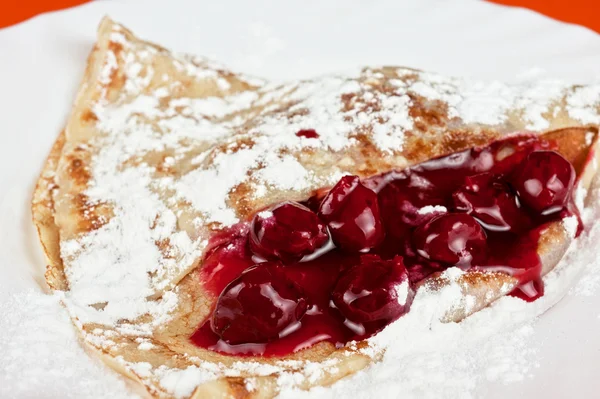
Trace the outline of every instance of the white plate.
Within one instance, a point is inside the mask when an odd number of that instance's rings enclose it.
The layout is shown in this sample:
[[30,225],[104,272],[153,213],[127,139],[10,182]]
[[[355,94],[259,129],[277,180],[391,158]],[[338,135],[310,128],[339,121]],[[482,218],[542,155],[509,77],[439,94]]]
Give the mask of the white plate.
[[[392,64],[416,67],[450,74],[510,80],[533,66],[545,69],[549,75],[580,83],[598,78],[600,61],[600,36],[584,28],[563,24],[526,10],[502,7],[478,1],[328,1],[281,2],[275,1],[152,1],[96,2],[70,10],[44,15],[0,32],[0,170],[0,370],[0,397],[105,397],[113,399],[128,396],[125,385],[79,349],[65,314],[60,314],[57,303],[40,297],[44,263],[29,216],[29,201],[34,182],[51,145],[66,119],[101,17],[107,14],[126,25],[140,35],[176,50],[209,55],[238,70],[273,79],[304,77],[366,64]],[[600,382],[596,375],[600,361],[598,296],[569,295],[536,323],[532,341],[537,343],[536,367],[522,381],[509,384],[484,380],[465,388],[464,397],[596,397]],[[44,331],[44,325],[53,325],[53,331]],[[18,302],[30,301],[29,309]],[[26,353],[37,352],[37,359]],[[36,332],[25,337],[23,331]]]

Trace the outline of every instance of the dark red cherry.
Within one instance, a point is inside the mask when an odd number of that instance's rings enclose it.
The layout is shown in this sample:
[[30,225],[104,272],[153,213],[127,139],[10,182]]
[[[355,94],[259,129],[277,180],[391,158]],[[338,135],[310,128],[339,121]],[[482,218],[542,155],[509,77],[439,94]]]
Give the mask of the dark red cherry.
[[225,236],[223,240],[210,240],[216,242],[218,245],[208,251],[205,258],[201,269],[201,273],[204,287],[214,295],[218,295],[231,281],[237,277],[246,269],[256,263],[251,259],[252,254],[247,245],[247,234],[244,230],[244,234],[239,236],[235,233],[227,242]]
[[262,343],[285,336],[299,327],[299,321],[307,310],[307,301],[303,292],[285,273],[285,269],[279,262],[267,262],[258,264],[247,269],[224,289],[218,299],[211,321],[211,328],[224,341],[232,345],[244,343]]
[[518,199],[507,184],[500,176],[489,173],[482,173],[464,178],[466,183],[453,193],[454,206],[457,211],[464,212],[474,217],[487,229],[493,231],[520,231],[529,227],[528,217],[521,209]]
[[534,151],[528,155],[514,173],[512,181],[521,200],[529,207],[543,215],[551,214],[561,210],[569,197],[575,181],[575,172],[571,163],[555,151]]
[[348,320],[357,323],[384,321],[388,324],[408,312],[413,296],[413,291],[409,283],[407,271],[401,257],[397,256],[391,260],[382,260],[378,255],[365,255],[360,258],[360,263],[346,270],[340,277],[336,284],[332,294],[333,303]]
[[409,175],[402,174],[400,177],[389,183],[379,192],[378,197],[382,218],[385,228],[387,234],[397,240],[407,235],[411,228],[421,225],[433,217],[445,212],[444,208],[436,205],[444,205],[444,200],[437,195],[432,183],[423,177],[413,173]]
[[327,222],[331,236],[335,244],[344,250],[352,252],[365,252],[381,243],[384,237],[384,231],[380,216],[376,193],[362,184],[357,176],[345,176],[331,189],[320,205],[319,214],[322,219]]
[[328,236],[326,226],[312,210],[296,202],[285,202],[268,210],[259,212],[252,221],[249,234],[250,247],[255,254],[270,260],[280,259],[287,262],[296,261],[320,248],[328,241]]
[[413,243],[418,254],[426,259],[442,262],[448,265],[456,265],[462,267],[467,267],[478,264],[485,259],[486,251],[486,234],[480,225],[473,217],[466,214],[455,213],[437,216],[416,229],[413,236]]

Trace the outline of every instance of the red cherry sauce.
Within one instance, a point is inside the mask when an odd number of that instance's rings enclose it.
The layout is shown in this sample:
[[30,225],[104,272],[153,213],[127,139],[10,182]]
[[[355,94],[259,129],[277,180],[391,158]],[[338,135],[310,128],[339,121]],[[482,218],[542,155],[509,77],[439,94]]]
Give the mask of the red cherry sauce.
[[[554,143],[529,136],[520,136],[496,142],[486,147],[470,149],[425,162],[401,171],[394,171],[362,180],[361,184],[377,193],[381,221],[385,229],[385,239],[374,247],[360,252],[334,245],[331,238],[324,247],[301,259],[280,259],[287,281],[293,281],[307,301],[307,309],[295,329],[267,342],[229,344],[211,329],[211,314],[191,337],[195,345],[227,354],[244,355],[284,356],[324,341],[340,346],[351,340],[363,339],[380,331],[390,320],[371,328],[367,322],[359,329],[342,314],[331,298],[337,284],[351,267],[365,263],[364,256],[370,257],[368,262],[383,262],[401,259],[412,285],[433,273],[454,266],[468,269],[501,271],[517,277],[522,284],[510,294],[531,302],[544,294],[540,276],[542,264],[536,251],[540,234],[547,224],[570,215],[577,215],[571,193],[558,192],[561,186],[552,180],[545,186],[544,178],[554,169],[560,168],[566,189],[571,190],[570,175],[560,163],[548,166],[538,159],[528,171],[530,180],[538,176],[542,186],[552,188],[541,192],[539,201],[530,197],[536,192],[529,190],[527,201],[520,201],[516,187],[530,187],[540,184],[523,181],[522,171],[534,151],[549,151],[554,149]],[[248,241],[248,222],[244,222],[213,238],[201,272],[201,280],[205,288],[216,297],[233,281],[246,269],[265,260],[253,254]],[[303,204],[314,212],[318,211],[327,192],[321,189]],[[462,239],[464,247],[458,248],[447,239],[464,231],[471,235]],[[541,206],[528,206],[527,202],[561,209],[553,212],[540,212]],[[299,131],[298,136],[311,137],[313,131]],[[447,214],[454,215],[461,225],[453,224]],[[456,264],[443,263],[460,259]],[[557,205],[564,196],[563,206]],[[437,236],[435,229],[443,230]]]
[[[337,281],[340,272],[356,264],[358,260],[358,255],[343,254],[334,249],[313,260],[285,266],[289,278],[302,287],[310,302],[309,307],[301,320],[301,327],[285,337],[266,343],[250,343],[231,345],[223,341],[212,331],[209,317],[192,337],[192,341],[198,346],[224,353],[240,355],[252,355],[283,356],[311,346],[319,342],[326,341],[341,345],[353,339],[356,333],[344,326],[344,318],[334,309],[330,307],[330,295]],[[217,265],[213,262],[203,268],[202,277],[206,288],[217,297],[228,283],[245,269],[255,263],[244,239],[239,237],[233,239],[230,250],[225,252],[225,258]],[[214,278],[208,281],[209,276]]]

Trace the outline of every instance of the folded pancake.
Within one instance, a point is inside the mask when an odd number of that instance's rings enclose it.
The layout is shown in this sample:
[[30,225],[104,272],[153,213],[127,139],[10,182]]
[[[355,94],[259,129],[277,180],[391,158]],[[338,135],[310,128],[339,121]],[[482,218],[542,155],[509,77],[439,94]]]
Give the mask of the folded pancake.
[[[46,278],[51,289],[64,292],[64,302],[85,343],[116,370],[144,385],[150,394],[157,397],[273,397],[283,387],[307,388],[330,384],[381,359],[384,348],[371,348],[368,339],[339,349],[326,341],[283,358],[230,356],[197,347],[188,339],[211,311],[216,298],[203,288],[199,273],[210,238],[268,206],[286,200],[304,200],[348,174],[367,177],[408,166],[524,132],[552,137],[559,145],[559,152],[577,168],[580,189],[592,188],[596,173],[596,147],[600,114],[600,86],[570,86],[552,80],[511,84],[473,82],[399,67],[366,68],[351,76],[336,75],[276,85],[231,72],[205,59],[178,55],[139,39],[122,26],[104,18],[70,117],[50,153],[33,197],[33,215],[48,262]],[[464,296],[442,312],[444,321],[458,321],[511,291],[519,281],[500,272],[467,272],[454,279],[443,273],[422,281],[419,293],[434,294],[449,285],[458,284]],[[545,275],[559,262],[574,237],[566,224],[557,221],[542,234],[538,249]],[[298,131],[317,128],[319,137],[303,137]]]

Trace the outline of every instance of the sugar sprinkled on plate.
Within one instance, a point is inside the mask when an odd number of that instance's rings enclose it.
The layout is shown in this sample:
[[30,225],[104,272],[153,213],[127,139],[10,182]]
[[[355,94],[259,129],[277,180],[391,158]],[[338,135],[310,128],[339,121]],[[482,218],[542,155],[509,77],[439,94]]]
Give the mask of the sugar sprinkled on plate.
[[[3,329],[0,339],[0,352],[2,356],[0,363],[0,397],[9,398],[58,398],[73,399],[92,396],[101,399],[133,399],[139,397],[128,390],[126,382],[98,360],[90,358],[78,341],[76,332],[60,302],[60,295],[46,295],[37,290],[30,289],[14,293],[0,301],[0,323]],[[63,387],[72,387],[68,391]]]

